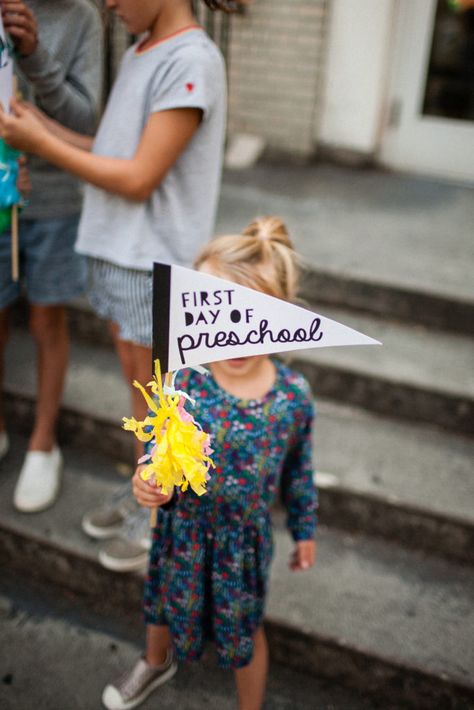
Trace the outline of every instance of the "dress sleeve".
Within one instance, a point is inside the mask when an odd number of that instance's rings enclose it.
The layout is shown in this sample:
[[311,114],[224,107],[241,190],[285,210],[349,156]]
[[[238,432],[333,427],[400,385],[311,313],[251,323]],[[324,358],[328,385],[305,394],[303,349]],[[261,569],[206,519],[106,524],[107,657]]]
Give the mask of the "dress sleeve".
[[313,404],[308,399],[304,408],[304,414],[297,423],[298,429],[292,446],[284,463],[281,480],[281,495],[283,503],[287,511],[287,524],[294,541],[307,540],[314,538],[317,522],[317,493],[313,478],[314,473],[312,458],[312,433],[315,416]]

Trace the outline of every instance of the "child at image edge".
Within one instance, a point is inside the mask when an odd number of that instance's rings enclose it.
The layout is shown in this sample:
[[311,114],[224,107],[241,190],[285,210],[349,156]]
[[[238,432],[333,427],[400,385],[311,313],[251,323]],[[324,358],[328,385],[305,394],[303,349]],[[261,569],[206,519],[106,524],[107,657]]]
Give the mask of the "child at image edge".
[[[190,0],[107,0],[106,6],[115,12],[132,35],[144,35],[143,39],[128,49],[124,56],[95,139],[68,130],[17,101],[12,102],[13,114],[7,115],[0,110],[0,133],[8,143],[42,158],[87,182],[76,250],[88,257],[89,283],[88,296],[96,312],[109,321],[125,378],[130,387],[133,415],[140,420],[146,415],[146,403],[131,383],[135,380],[145,382],[149,380],[151,358],[152,266],[154,261],[190,266],[196,253],[212,237],[218,198],[225,131],[226,83],[224,60],[219,50],[196,21]],[[86,514],[82,523],[87,533],[102,540],[114,536],[124,521],[121,508],[108,511],[108,507]],[[122,543],[120,553],[107,556],[107,565],[114,569],[127,570],[143,563],[147,553],[139,546]],[[211,9],[232,10],[239,5],[231,0],[203,0]],[[137,458],[143,453],[137,440]]]
[[[157,526],[153,533],[144,603],[147,637],[146,653],[131,670],[104,690],[103,701],[109,710],[135,707],[176,672],[176,660],[198,660],[206,639],[215,641],[219,666],[234,669],[241,710],[257,710],[262,707],[268,666],[267,647],[262,623],[272,546],[270,511],[279,490],[288,514],[287,524],[296,546],[289,566],[294,570],[307,569],[315,563],[316,493],[313,481],[312,448],[313,405],[309,386],[302,376],[265,354],[211,363],[209,376],[190,369],[178,373],[177,386],[197,401],[192,414],[211,438],[214,464],[206,493],[200,498],[191,491],[183,493],[178,489],[169,497],[139,477],[144,465],[138,467],[133,478],[134,496],[143,507],[159,508]],[[220,237],[210,242],[200,253],[195,264],[198,269],[286,300],[293,300],[296,290],[296,259],[284,224],[276,218],[266,218],[253,222],[241,235]]]

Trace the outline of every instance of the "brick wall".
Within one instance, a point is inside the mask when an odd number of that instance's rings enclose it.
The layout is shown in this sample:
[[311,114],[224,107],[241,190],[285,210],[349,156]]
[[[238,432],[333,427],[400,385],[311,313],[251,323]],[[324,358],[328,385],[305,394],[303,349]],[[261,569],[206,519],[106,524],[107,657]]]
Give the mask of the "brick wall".
[[229,91],[229,133],[244,132],[263,136],[270,147],[299,155],[307,155],[313,152],[315,140],[325,48],[328,7],[328,0],[254,0],[243,15],[233,16],[232,21],[229,54]]

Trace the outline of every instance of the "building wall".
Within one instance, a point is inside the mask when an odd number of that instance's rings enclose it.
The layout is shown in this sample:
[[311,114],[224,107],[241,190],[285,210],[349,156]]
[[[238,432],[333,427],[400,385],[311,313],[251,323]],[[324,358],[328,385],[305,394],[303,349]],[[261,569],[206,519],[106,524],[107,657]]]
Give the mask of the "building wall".
[[248,133],[262,136],[269,147],[298,155],[310,155],[315,148],[315,127],[320,109],[326,38],[326,24],[329,0],[254,0],[242,15],[232,17],[229,51],[229,134]]
[[396,0],[331,0],[331,10],[328,26],[327,64],[321,101],[321,119],[318,136],[319,142],[334,148],[352,151],[372,156],[378,148],[382,123],[384,115],[390,54],[392,47],[393,22]]

